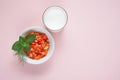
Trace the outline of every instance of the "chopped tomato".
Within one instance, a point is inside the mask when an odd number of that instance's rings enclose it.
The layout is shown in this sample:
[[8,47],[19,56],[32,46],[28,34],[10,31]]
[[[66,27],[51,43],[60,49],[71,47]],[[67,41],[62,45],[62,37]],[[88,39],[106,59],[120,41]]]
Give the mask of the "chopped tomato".
[[33,59],[38,60],[46,56],[48,52],[50,46],[49,45],[49,41],[47,35],[43,33],[37,32],[32,32],[29,34],[35,34],[36,36],[36,40],[35,38],[34,43],[33,41],[30,45],[31,48],[30,51],[27,51],[27,54],[29,58]]

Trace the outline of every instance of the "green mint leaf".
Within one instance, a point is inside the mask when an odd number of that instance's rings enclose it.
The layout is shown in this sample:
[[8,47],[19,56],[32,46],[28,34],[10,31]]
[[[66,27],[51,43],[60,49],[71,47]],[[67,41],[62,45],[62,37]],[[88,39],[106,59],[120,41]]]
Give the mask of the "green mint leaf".
[[26,42],[30,43],[34,41],[36,37],[35,34],[30,34],[26,36],[25,39]]
[[25,48],[28,52],[30,49],[30,44],[28,43],[27,42]]
[[20,36],[19,39],[19,41],[23,48],[24,47],[26,46],[25,38],[24,38]]
[[24,39],[21,35],[19,38],[19,42],[21,43],[25,42],[25,37]]
[[19,52],[22,48],[22,47],[19,41],[17,41],[13,44],[12,49],[13,50],[14,50]]
[[30,34],[25,37],[20,36],[18,41],[15,42],[12,47],[12,50],[16,51],[16,55],[18,56],[19,60],[25,61],[24,60],[24,55],[26,55],[26,52],[25,54],[24,50],[29,51],[31,47],[30,48],[30,43],[34,41],[36,37],[35,34]]

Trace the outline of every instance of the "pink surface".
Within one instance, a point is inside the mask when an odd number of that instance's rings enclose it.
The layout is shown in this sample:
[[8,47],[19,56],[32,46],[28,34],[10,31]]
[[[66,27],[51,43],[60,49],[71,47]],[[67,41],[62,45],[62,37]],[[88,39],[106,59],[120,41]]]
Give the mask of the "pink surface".
[[[0,80],[120,80],[120,0],[0,0],[0,29],[1,27],[0,36],[1,36],[0,41],[1,52],[0,55]],[[50,60],[44,64],[40,65],[35,65],[25,64],[24,66],[18,62],[17,57],[13,56],[13,52],[11,49],[12,44],[17,40],[19,35],[22,31],[24,29],[30,26],[35,25],[43,27],[42,16],[43,13],[46,8],[55,5],[56,5],[64,7],[68,13],[69,17],[68,23],[63,31],[59,33],[55,34],[53,34],[56,44],[55,50],[54,54]]]

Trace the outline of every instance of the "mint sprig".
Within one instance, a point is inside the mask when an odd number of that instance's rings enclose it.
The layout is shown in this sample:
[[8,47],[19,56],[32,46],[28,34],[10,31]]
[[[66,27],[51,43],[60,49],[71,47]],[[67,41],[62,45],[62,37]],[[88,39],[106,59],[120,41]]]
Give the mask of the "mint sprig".
[[24,57],[25,53],[24,51],[29,51],[30,49],[30,43],[32,43],[35,39],[36,38],[35,34],[29,34],[25,37],[20,36],[18,41],[15,42],[12,47],[12,50],[16,51],[16,55],[20,58],[19,59],[23,60],[23,55]]

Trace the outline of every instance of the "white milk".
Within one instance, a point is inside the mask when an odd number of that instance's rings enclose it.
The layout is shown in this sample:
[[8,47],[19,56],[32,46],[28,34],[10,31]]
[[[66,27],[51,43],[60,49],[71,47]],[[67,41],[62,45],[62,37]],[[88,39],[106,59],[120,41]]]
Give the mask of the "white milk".
[[61,31],[59,30],[63,29],[67,22],[67,15],[64,9],[63,8],[54,6],[55,7],[50,7],[46,9],[43,15],[43,21],[46,27],[50,30],[54,32]]

